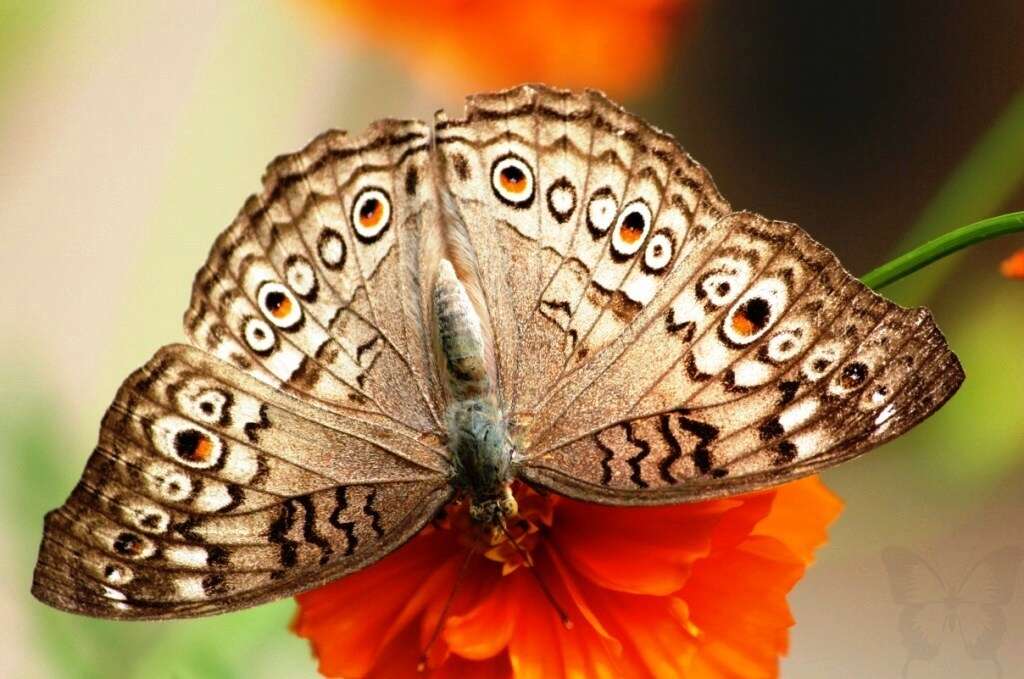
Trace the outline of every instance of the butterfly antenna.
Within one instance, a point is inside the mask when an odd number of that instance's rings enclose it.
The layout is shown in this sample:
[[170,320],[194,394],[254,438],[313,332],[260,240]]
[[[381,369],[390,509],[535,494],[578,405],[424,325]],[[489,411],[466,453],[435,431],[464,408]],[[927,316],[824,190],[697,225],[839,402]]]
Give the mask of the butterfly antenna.
[[429,653],[432,647],[439,637],[449,616],[450,609],[457,591],[465,576],[471,559],[475,553],[474,549],[467,550],[466,556],[462,562],[451,590],[445,602],[440,616],[430,636],[428,641],[421,654],[420,660],[417,666],[417,672],[425,672],[427,668]]
[[572,629],[573,625],[568,615],[562,606],[557,602],[548,586],[536,568],[534,568],[534,563],[530,555],[511,535],[503,519],[502,520],[497,523],[505,537],[509,541],[528,567],[529,572],[531,573],[543,593],[545,597],[555,610],[563,625],[567,629]]

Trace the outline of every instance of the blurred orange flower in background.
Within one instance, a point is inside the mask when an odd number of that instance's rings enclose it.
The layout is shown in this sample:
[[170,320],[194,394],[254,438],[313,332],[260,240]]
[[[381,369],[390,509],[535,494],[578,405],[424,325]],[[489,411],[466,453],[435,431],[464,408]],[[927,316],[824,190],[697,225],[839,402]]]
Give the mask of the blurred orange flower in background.
[[696,0],[610,0],[606,2],[581,2],[577,0],[520,0],[516,2],[495,2],[491,0],[437,0],[433,2],[409,2],[401,0],[305,0],[322,11],[318,13],[335,32],[356,34],[375,47],[384,47],[399,55],[410,71],[423,77],[455,79],[463,89],[497,89],[528,81],[544,82],[563,87],[596,87],[620,96],[641,92],[655,81],[676,32],[689,23]]
[[[371,567],[300,596],[294,632],[310,640],[323,675],[354,678],[455,677],[533,678],[590,677],[625,679],[645,677],[777,677],[779,657],[787,651],[788,629],[793,623],[785,598],[811,561],[813,550],[825,541],[825,528],[840,513],[840,502],[814,476],[773,489],[732,498],[661,507],[627,508],[595,505],[553,495],[542,496],[522,485],[515,489],[521,513],[509,528],[518,550],[501,534],[482,545],[476,540],[464,506],[458,504],[409,543]],[[534,576],[539,576],[572,624],[568,628]],[[430,650],[425,673],[416,670],[428,645]],[[527,552],[533,565],[525,564],[521,554]],[[430,644],[440,622],[440,635]]]
[[1015,279],[1024,280],[1024,249],[1020,249],[1007,258],[1002,261],[1000,268],[1002,275],[1008,278]]

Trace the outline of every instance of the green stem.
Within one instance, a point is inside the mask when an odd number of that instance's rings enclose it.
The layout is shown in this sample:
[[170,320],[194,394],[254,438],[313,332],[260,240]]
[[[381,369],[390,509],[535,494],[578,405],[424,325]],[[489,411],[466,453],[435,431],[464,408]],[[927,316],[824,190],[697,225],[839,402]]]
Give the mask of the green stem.
[[864,284],[876,290],[886,286],[932,263],[962,249],[985,240],[1012,233],[1024,231],[1024,212],[1015,212],[980,221],[957,229],[932,240],[878,267],[861,278]]

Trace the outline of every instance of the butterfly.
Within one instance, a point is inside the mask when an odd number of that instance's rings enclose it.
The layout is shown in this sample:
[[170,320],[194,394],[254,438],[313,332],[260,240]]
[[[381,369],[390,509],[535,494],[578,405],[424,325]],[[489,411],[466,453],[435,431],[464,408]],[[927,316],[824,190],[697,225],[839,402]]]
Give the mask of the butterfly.
[[1005,635],[1007,624],[1003,609],[1013,598],[1017,579],[1024,556],[1024,550],[1016,545],[995,550],[978,561],[955,582],[947,583],[931,565],[918,555],[903,547],[887,547],[882,554],[894,602],[903,607],[900,615],[899,628],[908,655],[902,674],[907,677],[913,660],[930,660],[937,656],[944,639],[954,635],[959,638],[969,657],[975,661],[988,660],[992,662],[998,675],[1003,675],[995,655]]
[[943,404],[964,379],[962,369],[926,310],[900,308],[863,286],[823,247],[794,225],[731,209],[706,171],[665,134],[594,91],[570,92],[537,85],[469,97],[462,119],[380,120],[356,137],[332,130],[269,164],[260,193],[249,198],[196,275],[184,325],[190,344],[166,346],[124,382],[102,421],[98,443],[67,503],[47,515],[33,586],[34,596],[57,608],[92,616],[135,619],[198,616],[244,608],[312,588],[373,563],[407,541],[452,500],[466,500],[478,525],[496,527],[515,514],[512,480],[587,501],[623,505],[671,504],[739,493],[785,482],[847,460],[909,429]]

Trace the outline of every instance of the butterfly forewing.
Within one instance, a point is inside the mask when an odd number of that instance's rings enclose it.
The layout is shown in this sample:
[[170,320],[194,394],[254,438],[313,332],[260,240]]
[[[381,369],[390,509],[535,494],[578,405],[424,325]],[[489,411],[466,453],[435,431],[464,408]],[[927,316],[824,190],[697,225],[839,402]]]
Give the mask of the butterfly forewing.
[[[427,168],[429,128],[415,121],[381,121],[354,139],[339,132],[324,133],[299,153],[279,157],[268,168],[263,192],[246,203],[233,225],[219,237],[204,268],[199,272],[185,326],[192,342],[277,387],[332,407],[384,414],[421,431],[439,430],[442,414],[435,410],[436,391],[421,316],[395,302],[416,296],[408,272],[420,267],[420,251],[403,252],[399,232],[437,230],[437,210],[423,210],[422,195],[430,190]],[[409,181],[423,174],[425,182]]]

